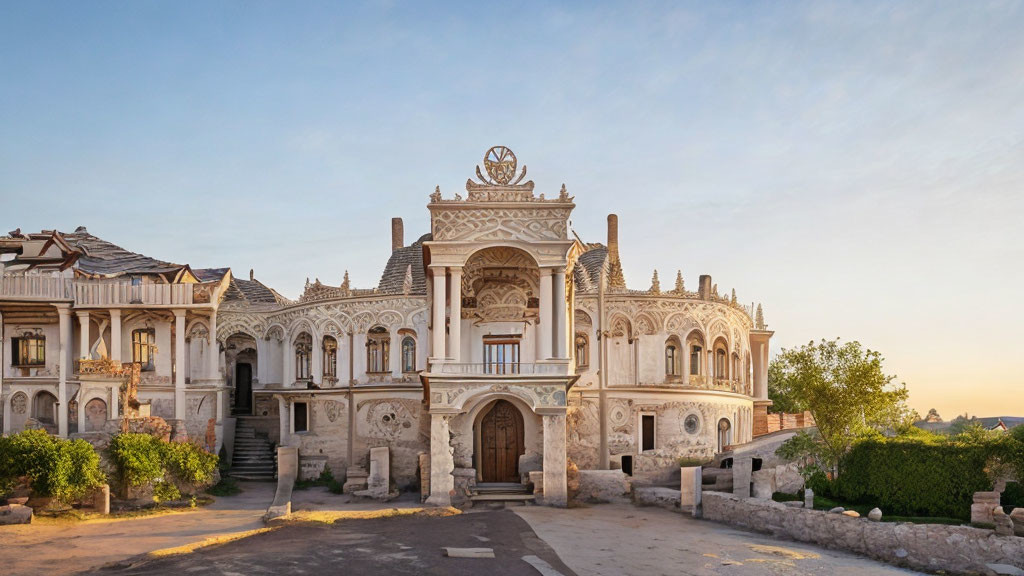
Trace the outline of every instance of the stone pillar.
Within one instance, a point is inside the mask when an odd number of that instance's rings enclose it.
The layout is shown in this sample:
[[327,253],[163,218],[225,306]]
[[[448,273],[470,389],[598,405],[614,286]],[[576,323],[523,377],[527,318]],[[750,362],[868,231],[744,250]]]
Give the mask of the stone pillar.
[[89,312],[85,311],[77,311],[76,314],[79,320],[80,328],[79,359],[90,359],[90,319]]
[[350,345],[346,334],[340,334],[337,338],[338,349],[337,350],[335,372],[339,385],[348,385],[350,379],[348,373],[348,357]]
[[109,311],[111,320],[111,340],[110,359],[118,363],[122,363],[122,334],[121,309],[112,309]]
[[310,361],[310,380],[315,384],[320,384],[323,380],[323,338],[310,333],[312,340],[311,358]]
[[543,467],[544,505],[559,507],[566,507],[568,499],[566,469],[567,464],[566,447],[566,417],[564,413],[543,415]]
[[752,470],[752,459],[749,457],[735,457],[733,465],[733,494],[742,498],[750,498],[750,489]]
[[207,378],[211,380],[220,380],[220,354],[218,341],[216,336],[217,332],[217,310],[211,312],[209,323],[209,341],[207,361]]
[[681,348],[681,371],[682,369],[681,377],[684,384],[688,384],[689,380],[691,368],[690,363],[690,354],[689,345],[684,341]]
[[110,397],[108,405],[108,419],[115,420],[119,419],[120,415],[119,398],[119,388],[116,387],[110,390]]
[[[0,310],[0,402],[2,404],[3,427],[1,432],[5,434],[9,433],[11,428],[10,424],[11,416],[9,397],[3,395],[3,390],[4,370],[7,365],[5,361],[6,354],[5,353],[7,342],[5,338],[3,324],[3,314]],[[3,265],[4,264],[0,263],[0,279],[2,279]]]
[[773,333],[766,331],[752,331],[750,335],[750,340],[751,356],[754,380],[753,385],[754,399],[761,401],[768,401],[767,371],[769,359],[769,342]]
[[461,301],[462,267],[452,267],[450,270],[451,277],[450,282],[450,321],[449,348],[448,357],[452,359],[455,363],[461,362]]
[[431,270],[433,275],[433,307],[432,338],[431,357],[435,360],[441,360],[445,358],[445,279],[445,268],[442,266],[431,266]]
[[537,349],[537,360],[542,361],[552,358],[553,331],[552,326],[553,319],[552,302],[552,274],[550,268],[541,268],[539,286],[539,319],[537,337],[538,344]]
[[279,407],[279,446],[287,446],[290,441],[290,406],[283,396],[277,396]]
[[70,309],[67,305],[57,306],[59,325],[59,369],[58,392],[58,436],[67,437],[68,433],[68,398],[67,391],[68,365],[71,360],[71,326]]
[[175,419],[184,422],[186,415],[185,362],[185,329],[186,311],[182,309],[174,309],[175,325],[174,363],[175,369],[174,383],[175,393],[175,404],[174,409]]
[[567,358],[567,313],[566,290],[566,273],[564,268],[558,268],[553,275],[554,303],[553,301],[554,327],[554,356],[557,358]]
[[402,337],[397,328],[393,327],[390,330],[390,340],[388,362],[389,360],[389,370],[391,371],[393,380],[400,380],[402,376],[401,355],[401,343]]
[[283,388],[291,385],[294,379],[289,378],[294,362],[293,351],[287,335],[286,334],[281,342],[282,347],[281,354],[282,359],[281,378],[281,384]]
[[431,417],[430,470],[430,495],[426,501],[427,505],[438,506],[451,506],[451,494],[454,489],[454,479],[452,475],[454,468],[453,450],[450,444],[449,415],[433,413]]

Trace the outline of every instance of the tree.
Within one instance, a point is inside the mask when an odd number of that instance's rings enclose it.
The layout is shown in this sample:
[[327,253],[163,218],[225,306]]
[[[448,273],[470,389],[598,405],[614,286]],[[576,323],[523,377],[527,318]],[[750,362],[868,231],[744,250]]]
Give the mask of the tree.
[[768,376],[768,396],[772,403],[772,412],[789,413],[803,413],[807,408],[802,398],[798,397],[793,386],[793,382],[784,371],[783,364],[776,360],[769,363]]
[[776,395],[784,406],[803,408],[810,411],[817,425],[824,463],[836,472],[839,462],[857,437],[867,434],[904,429],[914,415],[906,406],[907,392],[905,385],[895,383],[895,376],[885,374],[882,366],[883,358],[879,352],[864,348],[858,341],[842,343],[838,339],[815,342],[790,350],[783,349],[769,368],[769,381],[774,374]]

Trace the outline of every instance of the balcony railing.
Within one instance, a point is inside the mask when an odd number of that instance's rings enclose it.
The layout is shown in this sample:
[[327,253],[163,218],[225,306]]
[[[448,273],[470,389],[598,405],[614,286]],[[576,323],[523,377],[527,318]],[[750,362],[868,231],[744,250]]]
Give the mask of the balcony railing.
[[25,301],[73,301],[76,307],[96,307],[141,305],[146,306],[186,306],[210,303],[216,292],[217,283],[183,284],[134,284],[122,281],[78,280],[57,276],[23,274],[3,276],[0,280],[0,298]]
[[455,374],[497,376],[548,375],[564,375],[567,371],[567,365],[556,363],[443,363],[432,366],[432,371],[444,374]]
[[17,275],[0,277],[0,297],[12,299],[49,301],[56,300],[70,300],[72,296],[72,280],[68,278],[38,275]]

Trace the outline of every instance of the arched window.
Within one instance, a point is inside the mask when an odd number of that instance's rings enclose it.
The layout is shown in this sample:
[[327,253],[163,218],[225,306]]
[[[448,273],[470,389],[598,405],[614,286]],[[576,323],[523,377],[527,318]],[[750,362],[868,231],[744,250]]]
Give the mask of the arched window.
[[150,371],[154,369],[155,354],[157,349],[156,345],[155,330],[151,328],[137,329],[132,332],[132,362],[141,364],[141,370],[146,371]]
[[720,452],[732,444],[731,424],[728,419],[723,418],[719,420],[718,427],[718,451]]
[[589,366],[589,342],[586,333],[582,332],[577,332],[575,338],[575,351],[576,365],[577,369],[585,368]]
[[295,373],[297,381],[310,379],[311,365],[312,339],[310,335],[304,332],[295,340]]
[[50,393],[45,391],[41,391],[34,397],[32,413],[33,418],[46,426],[54,426],[57,422],[57,397]]
[[406,373],[416,372],[416,342],[413,337],[407,335],[402,340],[402,371]]
[[325,336],[323,342],[323,373],[325,379],[337,380],[337,370],[338,344],[336,339],[331,336]]
[[721,348],[716,350],[715,374],[715,378],[720,379],[724,379],[728,378],[726,358],[726,351]]
[[389,358],[390,336],[385,328],[381,327],[375,327],[368,332],[366,345],[367,351],[367,373],[385,373],[389,371]]
[[681,375],[680,363],[681,359],[678,343],[671,339],[666,345],[665,350],[665,375],[671,377],[677,377]]
[[690,349],[690,375],[701,375],[701,365],[702,347],[698,344],[691,344]]

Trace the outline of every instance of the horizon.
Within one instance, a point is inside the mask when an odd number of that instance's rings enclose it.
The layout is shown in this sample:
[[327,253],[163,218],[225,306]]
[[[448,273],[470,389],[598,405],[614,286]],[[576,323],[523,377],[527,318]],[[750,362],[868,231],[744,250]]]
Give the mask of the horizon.
[[646,289],[656,268],[664,287],[680,268],[690,289],[702,273],[745,304],[762,302],[774,353],[823,337],[857,341],[884,354],[886,371],[908,385],[911,406],[923,416],[935,407],[946,422],[965,412],[979,417],[1024,416],[1014,337],[1024,315],[1012,296],[1024,282],[1024,162],[1024,84],[1016,64],[1024,54],[1024,4],[993,2],[982,5],[892,6],[695,4],[464,7],[444,12],[418,6],[306,4],[292,10],[270,4],[227,4],[184,10],[172,5],[6,4],[0,21],[6,89],[0,92],[0,193],[6,203],[1,225],[29,232],[86,226],[92,234],[136,252],[199,268],[228,266],[242,279],[252,267],[256,278],[290,298],[297,298],[307,277],[337,286],[348,269],[354,287],[375,287],[390,253],[390,218],[403,217],[406,245],[429,231],[428,196],[437,185],[446,198],[460,192],[490,145],[510,146],[541,194],[556,195],[563,182],[576,202],[572,226],[585,242],[605,242],[605,215],[618,213],[623,268],[630,288]]

